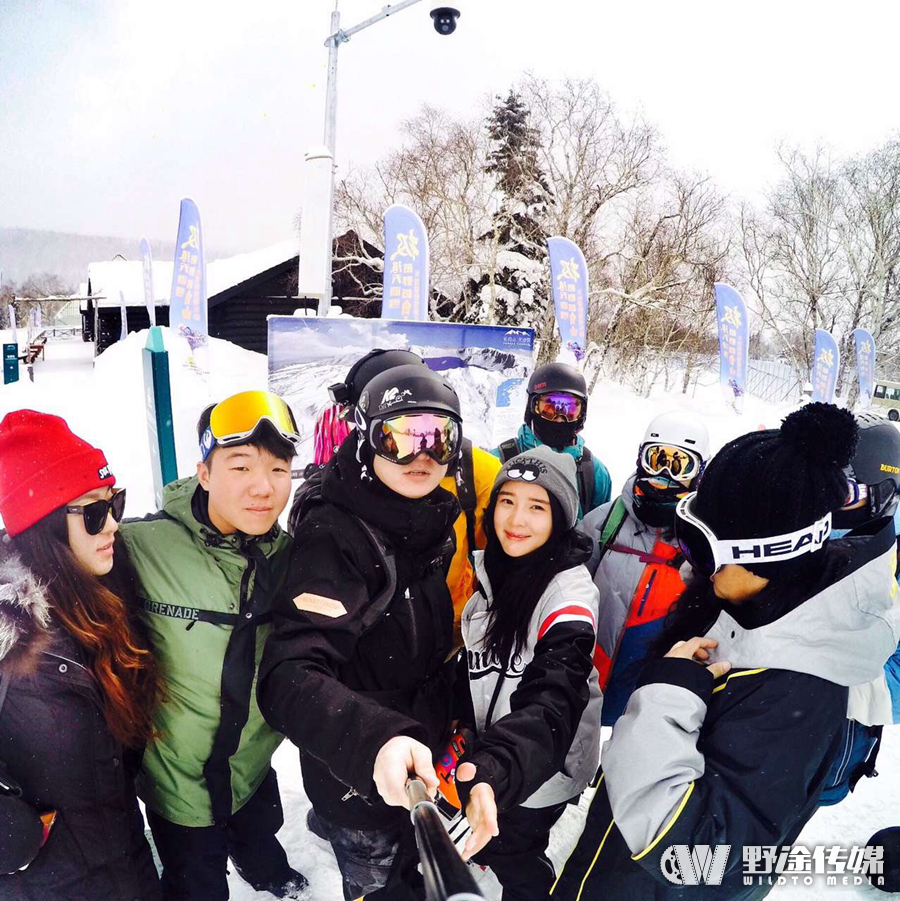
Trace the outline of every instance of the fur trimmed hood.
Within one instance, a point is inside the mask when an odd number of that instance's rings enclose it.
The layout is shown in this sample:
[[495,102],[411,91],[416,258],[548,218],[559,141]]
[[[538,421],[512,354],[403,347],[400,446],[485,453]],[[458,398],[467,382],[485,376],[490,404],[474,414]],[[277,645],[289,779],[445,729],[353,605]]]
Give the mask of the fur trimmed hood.
[[26,657],[31,658],[51,641],[50,601],[43,586],[7,542],[3,540],[0,544],[0,663],[7,662],[17,665]]

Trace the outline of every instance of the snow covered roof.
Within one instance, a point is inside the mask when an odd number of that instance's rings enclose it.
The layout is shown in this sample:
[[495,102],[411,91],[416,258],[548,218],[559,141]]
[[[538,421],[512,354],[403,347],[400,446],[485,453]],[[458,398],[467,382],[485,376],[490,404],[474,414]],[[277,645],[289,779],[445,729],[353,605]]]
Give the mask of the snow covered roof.
[[[298,245],[296,239],[289,239],[259,250],[213,261],[207,264],[207,297],[212,297],[298,255]],[[142,263],[140,259],[126,261],[120,260],[89,263],[88,278],[90,282],[92,296],[102,298],[96,303],[103,307],[120,305],[120,290],[127,306],[143,306],[144,300]],[[173,261],[154,261],[152,265],[154,298],[157,304],[168,305],[174,265]]]

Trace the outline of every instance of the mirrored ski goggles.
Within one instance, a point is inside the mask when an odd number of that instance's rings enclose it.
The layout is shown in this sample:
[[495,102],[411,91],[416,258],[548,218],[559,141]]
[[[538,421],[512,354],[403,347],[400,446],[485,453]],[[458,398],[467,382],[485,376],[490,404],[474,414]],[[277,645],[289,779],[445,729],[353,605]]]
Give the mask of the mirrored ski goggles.
[[461,444],[462,436],[460,423],[450,416],[428,413],[417,413],[401,415],[372,423],[372,446],[378,455],[401,466],[410,463],[421,453],[425,453],[442,466],[457,457]]
[[700,456],[694,452],[677,446],[651,443],[644,446],[640,456],[640,466],[648,475],[659,475],[666,472],[673,478],[681,482],[688,482],[694,479],[700,473],[702,464]]
[[201,439],[201,454],[204,462],[216,446],[226,447],[241,444],[253,436],[262,421],[268,421],[282,437],[298,448],[300,437],[292,412],[286,403],[277,395],[264,391],[249,391],[234,395],[216,405],[211,412],[209,425]]
[[790,533],[767,537],[740,539],[719,539],[708,525],[693,513],[691,507],[698,493],[692,492],[679,501],[676,507],[675,533],[679,548],[694,569],[706,575],[713,575],[726,565],[733,564],[742,565],[748,563],[772,563],[796,558],[805,554],[814,552],[823,547],[831,531],[831,512],[812,524]]
[[126,488],[115,492],[110,499],[103,499],[84,505],[66,505],[66,514],[83,516],[85,531],[90,535],[98,535],[103,529],[107,521],[107,517],[111,513],[116,523],[121,522],[124,512],[126,497]]
[[846,509],[856,507],[860,502],[867,501],[869,496],[869,485],[859,483],[852,479],[848,479],[848,494],[841,509]]
[[579,396],[569,393],[552,393],[535,396],[532,403],[532,411],[544,419],[550,421],[556,421],[577,422],[581,417],[584,410],[584,400]]

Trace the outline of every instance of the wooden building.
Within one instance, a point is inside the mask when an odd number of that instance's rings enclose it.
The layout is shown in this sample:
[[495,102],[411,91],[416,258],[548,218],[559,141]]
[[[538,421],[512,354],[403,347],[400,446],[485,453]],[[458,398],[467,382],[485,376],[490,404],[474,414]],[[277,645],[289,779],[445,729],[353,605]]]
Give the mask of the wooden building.
[[[297,297],[298,257],[292,240],[261,251],[208,263],[207,268],[209,334],[256,352],[267,353],[268,315],[291,315],[299,309],[315,310],[317,301]],[[84,340],[94,340],[97,355],[119,339],[121,332],[120,297],[125,299],[128,333],[149,328],[149,316],[144,302],[141,261],[117,261],[90,264],[87,287],[89,298],[82,312]],[[363,318],[377,318],[381,311],[380,289],[382,282],[382,272],[366,261],[382,257],[382,252],[350,231],[334,240],[335,262],[333,276],[333,303],[341,306],[346,313]],[[172,279],[173,263],[153,262],[153,273],[157,324],[167,326],[169,322],[168,297]]]

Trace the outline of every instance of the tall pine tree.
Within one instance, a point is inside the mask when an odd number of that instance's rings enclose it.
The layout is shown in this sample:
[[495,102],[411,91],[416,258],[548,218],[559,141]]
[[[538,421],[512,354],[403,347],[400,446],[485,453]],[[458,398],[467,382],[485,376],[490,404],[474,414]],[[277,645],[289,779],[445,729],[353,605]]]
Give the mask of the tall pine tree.
[[545,221],[553,196],[539,162],[540,137],[538,130],[530,124],[530,111],[517,93],[511,90],[505,100],[499,98],[486,125],[491,142],[486,171],[495,177],[499,204],[493,216],[491,229],[479,238],[485,250],[481,276],[469,283],[469,295],[475,299],[471,320],[501,325],[538,326],[548,301],[549,286]]

